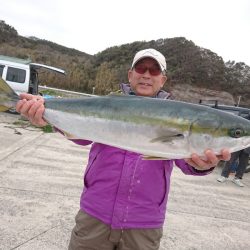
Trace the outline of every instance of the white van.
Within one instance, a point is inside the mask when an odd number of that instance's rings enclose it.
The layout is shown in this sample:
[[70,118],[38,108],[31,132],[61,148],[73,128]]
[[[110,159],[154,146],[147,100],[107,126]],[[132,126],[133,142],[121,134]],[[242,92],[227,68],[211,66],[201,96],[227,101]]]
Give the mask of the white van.
[[20,58],[11,57],[0,55],[0,75],[9,85],[17,94],[23,93],[24,92],[34,94],[38,94],[38,74],[37,70],[42,68],[54,71],[61,74],[65,74],[65,71],[61,69],[41,64],[33,63],[29,60],[19,59]]

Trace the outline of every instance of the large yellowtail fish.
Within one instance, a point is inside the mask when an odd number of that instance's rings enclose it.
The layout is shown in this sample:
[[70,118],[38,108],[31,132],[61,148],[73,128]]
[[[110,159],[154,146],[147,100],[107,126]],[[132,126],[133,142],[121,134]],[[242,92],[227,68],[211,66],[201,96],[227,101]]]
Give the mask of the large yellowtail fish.
[[[237,151],[250,146],[250,121],[241,117],[208,107],[189,103],[145,97],[129,96],[112,96],[88,97],[80,99],[60,99],[55,98],[45,100],[45,108],[44,119],[49,123],[63,131],[67,134],[76,139],[85,139],[109,145],[139,153],[145,156],[173,159],[189,158],[194,152],[201,156],[204,156],[204,150],[208,148],[212,149],[216,154],[220,154],[221,149],[225,148],[229,148],[231,152]],[[18,97],[6,83],[1,78],[0,83],[0,110],[6,110],[10,108],[15,107]]]

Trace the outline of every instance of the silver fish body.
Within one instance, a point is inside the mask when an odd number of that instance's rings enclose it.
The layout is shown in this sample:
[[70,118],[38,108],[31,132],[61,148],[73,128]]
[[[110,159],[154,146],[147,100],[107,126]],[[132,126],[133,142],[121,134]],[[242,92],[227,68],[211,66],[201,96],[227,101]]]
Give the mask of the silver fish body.
[[[163,100],[154,98],[130,96],[105,96],[103,97],[90,97],[79,99],[47,99],[45,103],[45,110],[44,117],[48,122],[74,138],[81,139],[85,139],[105,144],[139,153],[146,156],[159,157],[172,159],[189,158],[193,152],[204,157],[204,150],[208,148],[212,149],[216,154],[220,154],[221,149],[225,148],[229,148],[231,152],[237,151],[245,148],[250,147],[250,121],[245,119],[222,111],[199,105],[171,100]],[[16,94],[0,76],[0,112],[14,107],[19,98]]]
[[130,96],[104,96],[79,99],[52,99],[46,100],[46,109],[44,117],[48,122],[71,135],[71,138],[85,139],[105,144],[139,153],[143,155],[172,159],[189,158],[193,152],[204,157],[204,149],[211,148],[216,154],[220,154],[221,149],[228,148],[233,152],[250,146],[250,121],[243,118],[204,106],[182,102],[169,100],[164,100],[153,98]]

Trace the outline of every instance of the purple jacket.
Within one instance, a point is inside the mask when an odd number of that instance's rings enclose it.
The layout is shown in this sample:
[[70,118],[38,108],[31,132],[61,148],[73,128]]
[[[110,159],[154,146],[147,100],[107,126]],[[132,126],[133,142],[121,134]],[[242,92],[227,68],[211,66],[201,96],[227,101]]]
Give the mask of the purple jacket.
[[[110,146],[98,143],[93,143],[89,155],[89,161],[84,176],[84,188],[81,196],[80,207],[81,209],[115,229],[130,228],[161,228],[164,222],[169,191],[171,173],[173,168],[173,164],[180,168],[183,173],[189,175],[205,175],[211,171],[197,171],[183,160],[143,160],[139,154],[131,152]],[[80,140],[72,140],[76,143],[82,145],[87,145],[91,143],[90,141]],[[161,92],[162,97],[167,96]],[[128,88],[127,84],[122,86]]]

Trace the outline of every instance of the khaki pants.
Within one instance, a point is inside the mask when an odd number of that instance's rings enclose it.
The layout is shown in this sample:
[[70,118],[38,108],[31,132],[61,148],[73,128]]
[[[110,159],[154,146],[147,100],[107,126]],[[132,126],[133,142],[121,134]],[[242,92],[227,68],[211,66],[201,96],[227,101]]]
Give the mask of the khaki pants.
[[155,250],[159,249],[160,244],[160,240],[162,236],[162,228],[156,229],[126,229],[122,230],[116,229],[111,229],[109,226],[80,210],[75,218],[76,224],[72,231],[71,237],[68,250]]

